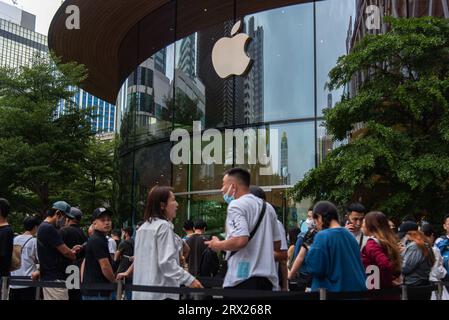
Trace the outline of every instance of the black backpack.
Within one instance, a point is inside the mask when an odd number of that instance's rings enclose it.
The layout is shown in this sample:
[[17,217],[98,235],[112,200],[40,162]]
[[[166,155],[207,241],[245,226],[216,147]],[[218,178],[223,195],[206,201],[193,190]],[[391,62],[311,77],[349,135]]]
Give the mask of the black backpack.
[[201,256],[201,259],[199,269],[199,276],[206,277],[211,277],[215,276],[218,272],[220,267],[220,264],[218,256],[216,252],[209,248],[205,248]]

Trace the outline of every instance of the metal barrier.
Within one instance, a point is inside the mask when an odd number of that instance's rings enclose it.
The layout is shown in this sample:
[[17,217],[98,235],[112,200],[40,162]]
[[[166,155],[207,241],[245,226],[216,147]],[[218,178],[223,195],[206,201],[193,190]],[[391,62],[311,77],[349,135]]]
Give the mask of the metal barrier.
[[[441,300],[444,285],[448,286],[448,283],[437,282],[427,286],[417,287],[409,287],[404,285],[400,287],[376,290],[368,290],[360,292],[330,292],[322,288],[317,292],[307,292],[289,291],[291,292],[277,291],[244,290],[234,289],[222,289],[222,278],[198,278],[205,288],[201,289],[196,289],[185,287],[166,287],[148,286],[125,284],[121,281],[115,283],[93,284],[81,284],[80,290],[99,290],[116,292],[116,299],[120,301],[124,290],[131,291],[177,294],[193,294],[214,297],[223,297],[241,299],[259,299],[306,300],[310,299],[315,300],[327,300],[356,299],[369,300],[395,296],[397,299],[408,300],[409,293],[429,293],[436,291],[437,300]],[[2,291],[1,300],[8,300],[8,291],[10,285],[32,287],[36,287],[36,297],[40,297],[40,288],[66,288],[65,282],[47,281],[34,281],[26,277],[4,277],[0,279]]]

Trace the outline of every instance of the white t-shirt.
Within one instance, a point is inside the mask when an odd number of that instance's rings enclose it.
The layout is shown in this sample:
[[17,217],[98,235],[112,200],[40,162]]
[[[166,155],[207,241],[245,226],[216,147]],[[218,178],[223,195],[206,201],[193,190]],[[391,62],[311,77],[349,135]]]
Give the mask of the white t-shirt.
[[281,221],[277,220],[277,222],[281,239],[281,246],[280,250],[282,251],[286,251],[288,250],[288,246],[287,243],[285,230],[283,225]]
[[[11,272],[11,276],[27,276],[31,277],[32,273],[37,270],[37,243],[36,239],[30,235],[19,235],[14,238],[14,245],[18,245],[22,246],[21,264],[21,268],[15,271]],[[11,288],[16,289],[27,288],[24,286],[15,286],[11,285]]]
[[113,238],[109,237],[108,238],[108,245],[109,253],[113,255],[114,255],[117,249],[117,245],[115,240]]
[[[263,277],[268,279],[273,285],[273,289],[278,289],[278,277],[274,259],[274,249],[273,242],[281,240],[277,223],[277,216],[272,206],[267,203],[265,215],[256,233],[246,246],[230,257],[230,252],[227,253],[228,263],[228,270],[224,280],[223,287],[231,287],[235,286],[251,277]],[[262,209],[263,201],[252,194],[247,194],[230,203],[227,210],[226,227],[226,239],[243,236],[249,236],[256,224]]]

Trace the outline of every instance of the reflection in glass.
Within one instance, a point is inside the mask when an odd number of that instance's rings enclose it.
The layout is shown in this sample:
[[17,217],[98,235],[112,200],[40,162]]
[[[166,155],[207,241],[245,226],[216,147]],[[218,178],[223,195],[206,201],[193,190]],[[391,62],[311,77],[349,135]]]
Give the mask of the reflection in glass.
[[245,32],[253,38],[247,49],[247,53],[253,61],[250,71],[236,86],[236,120],[238,124],[243,124],[309,117],[314,117],[314,88],[313,45],[313,2],[299,5],[280,8],[258,13],[245,17]]
[[343,87],[330,92],[325,86],[329,79],[328,73],[336,64],[339,57],[348,53],[350,49],[350,43],[354,27],[355,7],[355,0],[328,0],[316,2],[316,49],[317,81],[317,104],[318,116],[322,115],[323,108],[331,108],[340,100],[343,93]]

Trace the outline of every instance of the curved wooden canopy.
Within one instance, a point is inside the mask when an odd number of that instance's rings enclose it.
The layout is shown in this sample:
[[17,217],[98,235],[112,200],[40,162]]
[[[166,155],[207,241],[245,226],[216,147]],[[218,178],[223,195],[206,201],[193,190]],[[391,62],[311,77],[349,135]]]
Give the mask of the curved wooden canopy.
[[[126,78],[138,65],[160,49],[190,34],[221,22],[231,19],[237,19],[251,13],[283,6],[305,2],[312,2],[309,0],[172,0],[66,0],[61,6],[53,18],[49,30],[48,38],[49,48],[62,58],[63,62],[75,61],[85,65],[89,72],[89,78],[82,83],[81,87],[92,94],[114,104],[121,85]],[[66,12],[66,7],[76,5],[80,10],[80,29],[66,29],[66,21],[70,14]]]

